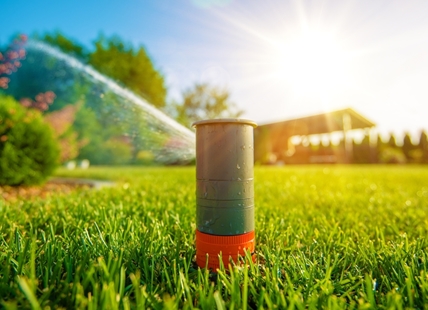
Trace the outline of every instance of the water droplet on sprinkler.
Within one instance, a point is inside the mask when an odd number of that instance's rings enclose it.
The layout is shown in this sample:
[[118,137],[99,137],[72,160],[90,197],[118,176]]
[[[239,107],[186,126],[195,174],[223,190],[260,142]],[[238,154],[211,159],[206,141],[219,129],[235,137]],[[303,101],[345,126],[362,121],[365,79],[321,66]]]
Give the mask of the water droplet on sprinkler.
[[240,169],[240,167],[238,163],[237,165],[237,169]]

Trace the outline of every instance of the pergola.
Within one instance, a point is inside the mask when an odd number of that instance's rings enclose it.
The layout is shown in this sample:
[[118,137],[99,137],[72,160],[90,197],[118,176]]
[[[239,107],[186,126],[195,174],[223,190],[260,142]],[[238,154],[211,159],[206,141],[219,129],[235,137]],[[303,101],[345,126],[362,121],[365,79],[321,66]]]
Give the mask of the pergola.
[[373,128],[375,124],[350,108],[345,109],[294,119],[271,123],[258,126],[255,131],[256,161],[259,154],[274,153],[281,154],[289,149],[290,143],[290,138],[294,136],[306,136],[320,134],[326,134],[334,132],[343,132],[345,145],[346,154],[352,152],[352,142],[347,138],[349,130]]

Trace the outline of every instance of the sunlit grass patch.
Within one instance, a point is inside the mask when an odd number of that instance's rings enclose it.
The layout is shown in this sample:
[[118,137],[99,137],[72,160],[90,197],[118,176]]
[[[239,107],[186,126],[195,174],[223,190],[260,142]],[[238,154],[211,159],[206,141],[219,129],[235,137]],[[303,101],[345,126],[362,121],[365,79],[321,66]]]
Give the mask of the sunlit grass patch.
[[255,168],[256,231],[256,261],[247,258],[248,267],[227,266],[216,274],[197,268],[194,262],[195,204],[195,168],[92,168],[88,170],[58,171],[62,175],[90,178],[116,180],[116,186],[97,190],[78,191],[70,195],[34,201],[21,201],[11,204],[0,203],[0,295],[4,307],[44,307],[159,308],[245,309],[268,308],[390,308],[410,307],[423,309],[428,303],[428,241],[428,167],[338,166],[307,166],[309,167]]

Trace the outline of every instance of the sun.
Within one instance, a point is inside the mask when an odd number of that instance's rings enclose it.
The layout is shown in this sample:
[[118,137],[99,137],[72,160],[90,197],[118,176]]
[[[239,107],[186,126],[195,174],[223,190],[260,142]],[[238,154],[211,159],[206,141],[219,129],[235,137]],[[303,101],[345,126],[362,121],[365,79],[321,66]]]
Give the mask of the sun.
[[290,85],[295,94],[299,96],[303,96],[327,98],[331,96],[340,89],[347,80],[347,59],[345,51],[333,34],[311,30],[306,30],[298,35],[283,41],[278,41],[274,43],[275,73],[275,77]]

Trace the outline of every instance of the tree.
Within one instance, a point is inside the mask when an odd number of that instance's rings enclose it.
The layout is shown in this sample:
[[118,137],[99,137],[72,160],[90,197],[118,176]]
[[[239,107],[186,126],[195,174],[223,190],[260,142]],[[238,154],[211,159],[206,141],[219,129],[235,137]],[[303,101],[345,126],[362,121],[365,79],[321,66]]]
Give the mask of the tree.
[[406,157],[403,152],[402,148],[400,148],[397,146],[395,137],[392,132],[389,139],[387,143],[382,142],[380,138],[378,138],[378,159],[380,163],[397,164],[401,164],[406,163]]
[[[83,61],[84,61],[88,58],[88,54],[83,46],[76,42],[71,40],[63,35],[59,31],[55,31],[55,32],[51,34],[46,32],[40,39],[45,42],[60,49],[62,51],[67,54],[78,58]],[[36,40],[39,35],[35,35]]]
[[[23,104],[28,104],[30,99],[25,98],[36,98],[51,91],[55,93],[56,98],[54,103],[48,107],[50,111],[60,110],[71,102],[76,102],[81,98],[82,92],[85,92],[88,87],[82,89],[85,84],[81,72],[72,68],[63,61],[44,51],[36,48],[29,48],[25,43],[26,37],[22,35],[10,45],[10,51],[6,54],[18,54],[24,56],[18,61],[13,63],[19,65],[13,70],[11,70],[10,77],[7,87],[4,92],[14,97],[19,101],[23,100]],[[40,107],[44,105],[46,111],[46,101],[41,100]]]
[[226,118],[236,118],[243,114],[243,110],[238,110],[234,103],[229,100],[230,95],[228,91],[220,88],[203,83],[204,84],[196,84],[191,88],[187,90],[183,93],[183,102],[180,104],[175,104],[174,107],[176,111],[178,121],[184,125],[190,127],[193,122],[205,119]]
[[0,51],[0,89],[7,89],[9,86],[10,78],[6,77],[17,71],[18,68],[22,65],[21,61],[26,58],[26,52],[23,46],[24,46],[28,38],[24,35],[20,35],[15,37],[15,38],[5,51]]
[[100,72],[120,82],[128,88],[149,101],[152,104],[157,107],[165,107],[166,92],[167,92],[163,76],[154,66],[151,60],[142,46],[135,50],[132,46],[126,44],[118,37],[105,38],[101,35],[95,43],[95,51],[89,55],[89,63]]
[[388,146],[392,148],[396,148],[397,146],[396,139],[393,133],[390,133],[390,137],[387,144],[388,144]]
[[421,131],[420,140],[419,139],[418,149],[419,149],[421,153],[421,157],[420,162],[423,163],[428,163],[428,139],[427,135],[425,131]]
[[405,135],[403,139],[403,144],[402,149],[405,156],[406,156],[407,162],[413,162],[415,159],[413,155],[415,147],[411,140],[409,133],[405,133]]
[[365,135],[363,139],[360,143],[356,143],[354,139],[353,142],[353,149],[352,147],[353,155],[353,163],[357,163],[359,164],[366,163],[370,163],[371,161],[371,154],[370,139],[368,135]]

